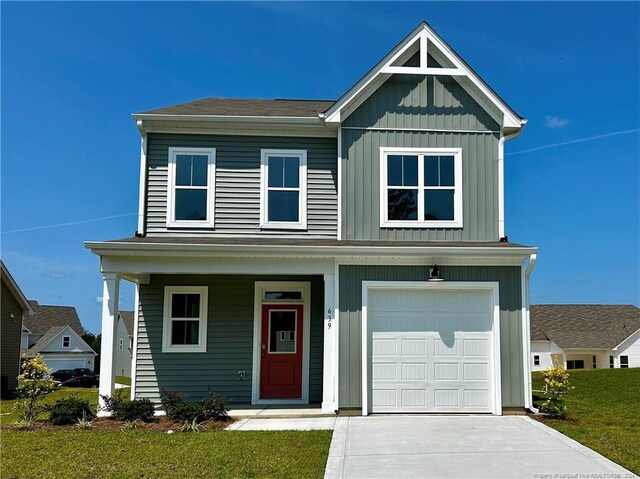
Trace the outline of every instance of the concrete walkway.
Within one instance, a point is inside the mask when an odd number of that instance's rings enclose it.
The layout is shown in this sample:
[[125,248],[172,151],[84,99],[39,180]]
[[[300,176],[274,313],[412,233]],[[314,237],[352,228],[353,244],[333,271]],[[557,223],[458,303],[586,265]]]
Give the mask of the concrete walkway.
[[336,421],[336,417],[318,417],[296,418],[277,418],[273,417],[269,418],[259,417],[255,417],[241,419],[228,426],[225,430],[263,430],[267,431],[280,430],[333,430]]
[[631,478],[636,476],[609,460],[552,429],[530,418],[521,416],[372,416],[368,417],[337,417],[324,479],[345,478],[486,478],[535,479],[569,477]]

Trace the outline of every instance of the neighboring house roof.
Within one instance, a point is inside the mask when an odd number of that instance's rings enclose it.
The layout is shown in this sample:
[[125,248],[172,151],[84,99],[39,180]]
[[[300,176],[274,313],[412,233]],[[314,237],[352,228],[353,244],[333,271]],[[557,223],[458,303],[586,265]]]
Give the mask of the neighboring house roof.
[[165,107],[143,112],[137,115],[172,115],[217,116],[266,117],[293,117],[300,118],[311,117],[316,118],[334,104],[334,101],[317,100],[255,99],[208,98],[204,98],[196,101]]
[[13,297],[17,300],[21,307],[24,313],[31,315],[34,311],[30,303],[25,296],[10,273],[2,260],[0,260],[0,265],[1,277],[4,282],[9,289]]
[[67,306],[41,305],[36,301],[28,301],[35,312],[32,316],[25,316],[23,319],[24,324],[32,334],[46,334],[51,327],[69,326],[80,336],[85,333],[82,326],[75,307]]
[[134,323],[134,311],[120,311],[119,314],[122,319],[126,329],[129,335],[133,335]]
[[[40,338],[39,338],[35,344],[22,352],[28,357],[32,357],[42,350],[44,348],[54,339],[65,331],[76,336],[77,341],[86,346],[85,351],[79,351],[82,353],[91,352],[96,353],[81,337],[77,332],[73,330],[71,326],[67,325],[61,326],[53,326]],[[71,354],[78,353],[77,351],[69,351],[64,354]]]
[[551,340],[563,349],[612,349],[640,329],[640,308],[632,305],[569,305],[532,305],[530,315],[532,341]]

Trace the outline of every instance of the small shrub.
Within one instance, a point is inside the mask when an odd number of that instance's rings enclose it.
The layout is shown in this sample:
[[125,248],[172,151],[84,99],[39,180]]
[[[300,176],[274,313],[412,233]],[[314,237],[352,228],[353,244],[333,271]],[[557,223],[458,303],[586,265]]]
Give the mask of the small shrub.
[[224,420],[228,418],[228,410],[224,396],[217,393],[208,393],[202,401],[205,417],[208,420]]
[[569,374],[565,368],[561,366],[557,368],[551,367],[543,372],[545,387],[545,391],[549,398],[541,404],[540,411],[546,413],[555,418],[567,418],[567,413],[566,406],[564,402],[564,395],[573,388],[570,384]]
[[21,419],[14,423],[14,427],[19,430],[27,430],[31,429],[33,425],[33,420]]
[[173,414],[173,410],[177,407],[179,407],[186,403],[186,397],[183,393],[176,391],[161,391],[160,398],[164,411],[170,419]]
[[72,424],[83,418],[86,420],[91,421],[95,416],[89,403],[87,400],[71,397],[58,400],[49,409],[51,422],[55,425],[59,425]]
[[83,412],[83,416],[82,418],[77,420],[76,422],[76,426],[78,429],[82,429],[84,430],[88,429],[92,427],[92,420],[88,418],[85,412]]
[[22,419],[25,421],[34,421],[39,413],[44,410],[39,404],[43,398],[55,389],[55,384],[50,377],[51,369],[47,368],[45,363],[41,355],[37,354],[33,359],[24,359],[22,365],[22,372],[18,377],[19,386],[16,390],[16,394],[19,399],[16,404],[16,408],[21,412]]
[[206,420],[204,408],[200,402],[185,402],[182,403],[173,407],[170,414],[167,414],[170,420],[181,423],[194,421],[199,422]]
[[181,432],[192,432],[197,433],[201,431],[202,429],[206,424],[206,422],[199,422],[195,419],[191,420],[193,421],[185,421],[181,428]]
[[129,421],[140,420],[144,422],[152,422],[154,419],[154,404],[148,399],[140,399],[130,400],[115,396],[102,396],[105,404],[103,408],[106,411],[111,412],[113,418],[120,421]]
[[132,420],[134,421],[124,421],[122,428],[124,430],[136,430],[138,427],[138,421],[136,420]]

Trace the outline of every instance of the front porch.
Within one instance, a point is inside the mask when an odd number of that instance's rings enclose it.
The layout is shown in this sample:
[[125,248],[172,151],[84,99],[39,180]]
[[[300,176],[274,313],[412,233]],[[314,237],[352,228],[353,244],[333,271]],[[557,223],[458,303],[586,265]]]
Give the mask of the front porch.
[[[302,259],[226,259],[203,258],[196,264],[187,259],[180,265],[167,260],[143,270],[137,257],[132,263],[123,257],[116,266],[109,257],[102,257],[103,279],[102,356],[100,374],[100,395],[113,395],[115,388],[114,343],[120,281],[133,281],[135,288],[135,316],[131,398],[149,398],[161,412],[160,395],[162,390],[183,392],[192,400],[199,400],[209,392],[221,393],[225,396],[232,411],[239,416],[291,416],[289,409],[295,406],[300,416],[334,414],[337,408],[334,398],[335,330],[331,328],[335,290],[334,262]],[[180,300],[183,307],[198,312],[192,317],[175,317],[173,313]],[[269,366],[268,357],[279,359]],[[283,366],[281,359],[294,358]],[[297,318],[295,324],[286,315]]]

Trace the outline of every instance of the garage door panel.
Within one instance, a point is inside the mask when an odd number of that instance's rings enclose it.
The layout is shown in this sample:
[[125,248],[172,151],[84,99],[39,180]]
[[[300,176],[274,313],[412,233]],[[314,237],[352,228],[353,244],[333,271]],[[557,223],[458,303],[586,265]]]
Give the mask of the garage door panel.
[[[434,294],[423,290],[406,293],[400,290],[383,290],[370,293],[373,303],[381,308],[397,308],[379,310],[369,307],[370,355],[371,374],[370,379],[372,412],[405,412],[409,413],[430,412],[446,413],[453,412],[491,412],[493,371],[492,364],[492,313],[489,292],[474,292],[467,297],[468,291],[439,291]],[[434,310],[417,312],[417,303],[420,307],[431,304]],[[445,312],[437,311],[437,307],[448,308]],[[423,296],[431,297],[426,301]]]

